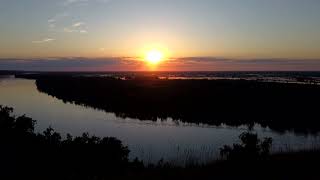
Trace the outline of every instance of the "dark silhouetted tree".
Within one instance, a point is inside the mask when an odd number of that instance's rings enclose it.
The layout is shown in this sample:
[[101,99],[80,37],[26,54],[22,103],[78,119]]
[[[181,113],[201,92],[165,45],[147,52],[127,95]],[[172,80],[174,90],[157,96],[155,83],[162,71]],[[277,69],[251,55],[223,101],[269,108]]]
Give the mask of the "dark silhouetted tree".
[[263,159],[267,157],[269,155],[271,146],[272,146],[272,138],[266,138],[262,141],[259,139],[257,134],[255,134],[248,132],[243,132],[239,137],[242,143],[238,144],[233,144],[233,146],[231,146],[225,145],[224,147],[220,149],[220,155],[225,158],[229,160],[252,160]]

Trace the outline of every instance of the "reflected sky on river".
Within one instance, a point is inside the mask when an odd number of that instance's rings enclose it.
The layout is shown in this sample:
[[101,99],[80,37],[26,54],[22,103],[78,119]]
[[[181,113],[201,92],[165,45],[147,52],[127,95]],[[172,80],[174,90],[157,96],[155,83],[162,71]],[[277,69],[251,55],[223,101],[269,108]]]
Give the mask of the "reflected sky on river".
[[[237,137],[248,128],[244,126],[238,127],[232,127],[222,126],[220,127],[208,126],[204,124],[197,125],[173,121],[170,119],[163,121],[159,120],[155,122],[151,121],[141,121],[137,119],[123,118],[116,117],[114,113],[107,113],[103,111],[78,105],[71,104],[39,92],[36,87],[34,80],[29,80],[10,78],[0,78],[0,104],[13,107],[18,115],[25,114],[37,120],[36,130],[40,132],[51,126],[56,130],[64,135],[67,133],[74,135],[79,135],[84,132],[99,136],[112,136],[118,138],[128,145],[131,152],[130,154],[132,158],[137,156],[147,162],[154,162],[164,157],[167,160],[184,161],[188,158],[196,157],[201,161],[205,161],[218,157],[218,152],[219,148],[226,144],[231,144],[237,142]],[[293,134],[289,132],[281,134],[262,128],[257,125],[253,128],[262,137],[268,136],[274,138],[274,144],[273,149],[277,151],[283,149],[308,148],[316,145],[320,143],[320,137]]]

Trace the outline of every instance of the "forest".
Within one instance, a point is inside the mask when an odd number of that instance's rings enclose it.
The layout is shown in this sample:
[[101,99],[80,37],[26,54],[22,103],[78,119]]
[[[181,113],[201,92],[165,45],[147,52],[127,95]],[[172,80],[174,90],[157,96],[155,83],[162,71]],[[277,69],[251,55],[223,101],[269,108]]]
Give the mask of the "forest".
[[174,80],[160,79],[155,76],[139,76],[132,78],[123,79],[112,77],[78,76],[67,74],[23,74],[16,77],[35,79],[38,90],[65,101],[104,110],[107,112],[114,112],[117,116],[135,118],[142,120],[152,120],[172,118],[173,120],[191,123],[200,123],[219,126],[223,124],[231,126],[247,125],[248,127],[252,127],[256,124],[266,127],[279,132],[292,131],[303,134],[314,134],[320,131],[319,113],[317,105],[320,100],[320,86],[309,84],[277,83],[242,80]]

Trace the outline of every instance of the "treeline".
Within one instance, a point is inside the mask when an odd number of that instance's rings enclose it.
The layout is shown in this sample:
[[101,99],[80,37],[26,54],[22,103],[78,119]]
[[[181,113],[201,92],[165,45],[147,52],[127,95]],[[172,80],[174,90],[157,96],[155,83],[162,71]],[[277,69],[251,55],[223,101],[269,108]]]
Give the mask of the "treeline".
[[111,137],[100,138],[95,136],[90,136],[87,132],[79,137],[72,137],[69,133],[64,140],[60,134],[56,132],[50,127],[46,129],[43,133],[35,133],[34,128],[36,121],[24,115],[18,117],[14,116],[12,108],[0,106],[0,167],[0,178],[11,179],[24,179],[28,178],[35,179],[94,179],[94,177],[109,177],[120,176],[129,169],[141,167],[144,165],[136,159],[133,163],[128,160],[129,151],[128,147],[124,146],[121,141],[115,138]]
[[160,80],[154,77],[142,77],[125,80],[103,77],[81,77],[65,75],[39,75],[27,76],[25,75],[21,77],[35,78],[38,90],[66,101],[71,102],[104,110],[108,112],[113,112],[120,117],[124,117],[137,118],[141,120],[153,120],[171,118],[185,122],[194,123],[204,123],[212,125],[219,125],[223,124],[234,126],[247,125],[251,127],[256,123],[280,132],[288,130],[292,130],[299,133],[317,133],[320,129],[320,123],[318,107],[318,102],[320,102],[320,86],[312,85],[272,83],[241,80]]
[[266,138],[262,140],[258,138],[257,134],[253,134],[249,132],[242,133],[239,137],[240,143],[222,147],[220,152],[223,159],[218,161],[203,165],[199,164],[194,164],[184,167],[177,167],[167,162],[161,161],[158,164],[146,166],[136,159],[131,162],[128,159],[129,149],[115,138],[110,137],[102,138],[91,136],[85,133],[80,137],[73,137],[69,135],[65,138],[61,138],[60,134],[56,132],[50,127],[42,133],[35,133],[34,128],[36,121],[26,116],[14,117],[12,108],[0,106],[0,179],[27,179],[40,180],[44,179],[79,180],[129,179],[175,179],[179,178],[188,179],[267,179],[319,179],[318,167],[315,165],[320,159],[320,151],[316,150],[270,155],[270,150],[272,143],[272,139]]

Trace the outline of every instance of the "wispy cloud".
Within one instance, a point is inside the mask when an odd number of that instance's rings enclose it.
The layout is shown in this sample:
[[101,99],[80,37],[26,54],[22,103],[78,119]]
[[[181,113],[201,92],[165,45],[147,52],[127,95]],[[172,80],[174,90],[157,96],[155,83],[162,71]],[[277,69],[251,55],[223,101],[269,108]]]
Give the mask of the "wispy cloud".
[[79,33],[88,33],[87,30],[80,30]]
[[[69,26],[65,27],[63,27],[63,24],[65,24],[65,22],[59,22],[63,19],[68,16],[70,15],[66,13],[61,13],[63,14],[58,14],[54,17],[50,19],[47,21],[50,29],[51,31],[58,32],[76,33],[82,33],[80,34],[88,33],[88,31],[85,25],[86,25],[86,23],[81,21],[77,22],[74,23]],[[66,21],[68,20],[67,18]]]
[[112,1],[110,0],[65,0],[62,4],[63,6],[67,6],[77,4],[83,4],[85,5],[90,2],[106,3]]
[[71,33],[82,33],[80,34],[88,33],[87,29],[86,31],[85,23],[83,22],[77,22],[73,24],[69,27],[65,27],[63,30],[64,32]]
[[167,64],[169,66],[174,66],[180,68],[185,68],[188,70],[205,70],[212,71],[210,70],[221,71],[316,71],[320,70],[320,59],[287,59],[283,58],[257,59],[237,59],[218,57],[184,57],[182,58],[178,58],[170,60]]
[[53,19],[49,19],[48,22],[49,29],[50,27],[51,29],[56,27],[56,23],[55,25],[56,21]]
[[83,34],[88,33],[88,31],[83,29],[71,28],[66,27],[66,28],[63,29],[64,32],[69,33],[79,33]]
[[74,27],[79,27],[85,25],[85,23],[83,22],[79,22],[75,23],[71,26]]
[[[248,60],[207,57],[188,57],[186,58],[181,58],[171,59],[160,64],[159,65],[158,70],[187,71],[320,71],[320,59],[294,59],[254,59]],[[0,59],[0,69],[5,70],[30,70],[53,71],[123,71],[142,70],[146,70],[145,67],[146,63],[133,57],[94,58],[76,57],[70,58],[53,58],[31,59]],[[103,51],[103,48],[99,49]]]
[[54,19],[50,19],[49,18],[48,23],[55,23],[57,21]]
[[69,16],[69,14],[65,12],[61,13],[59,13],[54,16],[47,21],[48,25],[51,30],[56,28],[58,23],[60,22],[58,21],[60,21],[68,16]]
[[65,0],[63,3],[64,6],[67,6],[73,4],[87,2],[90,0]]
[[45,38],[41,40],[32,41],[32,43],[48,43],[56,40],[52,38]]
[[[115,70],[120,70],[125,68],[123,64],[127,64],[125,59],[119,58],[93,58],[73,57],[68,58],[43,58],[39,59],[35,58],[29,59],[0,59],[0,70],[15,70],[38,71],[94,71]],[[130,66],[129,64],[125,66]]]
[[49,27],[51,28],[55,28],[56,26],[56,19],[49,19],[48,22]]

